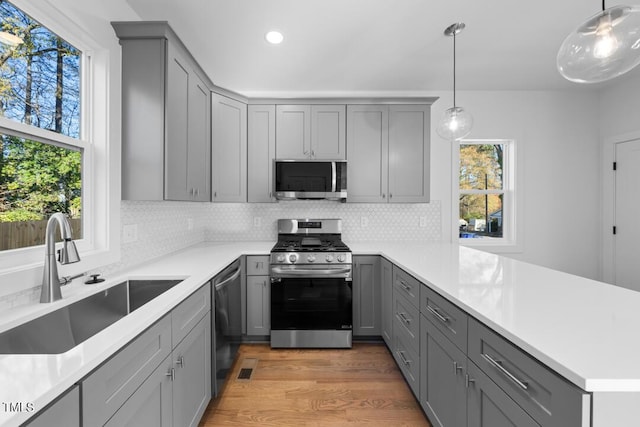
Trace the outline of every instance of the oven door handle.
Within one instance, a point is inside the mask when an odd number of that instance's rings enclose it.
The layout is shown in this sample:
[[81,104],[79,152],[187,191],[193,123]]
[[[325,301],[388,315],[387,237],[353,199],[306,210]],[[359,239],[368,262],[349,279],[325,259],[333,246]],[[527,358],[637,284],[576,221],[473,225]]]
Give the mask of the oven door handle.
[[326,277],[326,275],[337,274],[341,274],[350,273],[352,269],[350,267],[340,268],[316,269],[285,269],[277,267],[272,267],[271,272],[276,275],[283,277],[290,276],[306,276],[311,278],[318,277]]

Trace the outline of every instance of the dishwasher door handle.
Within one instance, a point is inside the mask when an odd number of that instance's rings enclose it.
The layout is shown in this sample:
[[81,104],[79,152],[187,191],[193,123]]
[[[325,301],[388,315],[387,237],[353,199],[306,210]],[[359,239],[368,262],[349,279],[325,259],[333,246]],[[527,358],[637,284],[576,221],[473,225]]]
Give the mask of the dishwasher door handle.
[[218,291],[226,286],[231,282],[237,279],[241,273],[241,269],[239,267],[233,274],[221,282],[215,285],[215,290]]

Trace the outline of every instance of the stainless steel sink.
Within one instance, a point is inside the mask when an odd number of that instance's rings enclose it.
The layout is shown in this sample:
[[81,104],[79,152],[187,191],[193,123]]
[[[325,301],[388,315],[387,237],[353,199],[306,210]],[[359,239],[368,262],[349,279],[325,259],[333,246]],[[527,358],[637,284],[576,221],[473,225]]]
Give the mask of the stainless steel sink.
[[121,283],[110,288],[11,329],[0,334],[0,354],[57,354],[65,352],[86,340],[182,281],[178,280],[153,279],[149,280],[131,280]]

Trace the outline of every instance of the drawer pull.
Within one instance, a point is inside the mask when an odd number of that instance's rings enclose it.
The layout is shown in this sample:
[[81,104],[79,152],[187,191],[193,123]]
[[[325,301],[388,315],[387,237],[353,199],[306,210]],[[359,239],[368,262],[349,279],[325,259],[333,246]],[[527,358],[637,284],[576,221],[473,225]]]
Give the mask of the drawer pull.
[[404,281],[400,279],[400,281],[399,279],[401,285],[406,291],[410,292],[412,288]]
[[400,357],[401,358],[403,363],[408,366],[409,365],[411,364],[411,360],[406,359],[406,358],[403,351],[398,351],[398,353]]
[[520,380],[503,366],[501,361],[493,359],[490,355],[483,353],[482,352],[482,356],[486,361],[497,369],[513,382],[517,385],[524,390],[528,390],[528,383]]
[[399,317],[400,317],[402,321],[406,323],[407,325],[411,323],[411,319],[406,317],[405,313],[399,313],[401,312],[397,313]]
[[441,314],[440,313],[437,308],[434,308],[427,304],[426,309],[431,313],[439,320],[444,323],[448,323],[450,319],[449,317],[444,316]]
[[476,381],[476,380],[471,378],[468,374],[465,374],[465,387],[468,388],[471,383],[475,383]]
[[458,362],[454,361],[453,363],[454,371],[454,375],[457,375],[458,370],[462,371],[463,370],[463,366],[458,364]]
[[175,370],[174,368],[170,368],[170,369],[165,375],[168,377],[170,377],[171,381],[175,381]]

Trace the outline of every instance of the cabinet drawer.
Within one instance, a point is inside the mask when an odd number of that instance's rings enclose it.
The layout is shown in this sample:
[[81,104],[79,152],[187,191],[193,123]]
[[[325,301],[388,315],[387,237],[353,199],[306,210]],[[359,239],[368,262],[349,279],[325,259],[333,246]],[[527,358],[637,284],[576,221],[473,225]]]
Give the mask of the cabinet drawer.
[[409,302],[417,307],[419,304],[419,295],[421,284],[418,280],[403,270],[394,265],[393,268],[393,280],[394,294],[397,292],[406,296]]
[[427,285],[422,284],[420,291],[420,312],[433,323],[436,328],[441,332],[459,348],[466,353],[467,349],[467,324],[468,318],[467,314],[432,290]]
[[541,425],[565,427],[588,425],[588,420],[581,417],[588,417],[590,402],[590,395],[569,382],[541,363],[530,356],[508,341],[474,319],[469,319],[469,345],[468,354],[470,359],[531,416]]
[[167,315],[135,339],[95,371],[82,382],[83,427],[102,426],[122,405],[171,352],[171,316]]
[[405,329],[399,327],[394,329],[394,337],[393,354],[394,358],[405,378],[415,396],[419,396],[419,385],[420,369],[419,352],[413,348],[412,340],[408,335]]
[[399,329],[403,329],[407,336],[408,341],[407,344],[412,346],[414,350],[418,351],[419,347],[419,325],[420,321],[418,308],[409,303],[407,297],[397,292],[393,295],[393,306],[394,328]]
[[246,256],[246,275],[269,275],[269,268],[270,260],[269,256]]
[[211,288],[209,283],[207,283],[178,305],[172,312],[172,339],[173,347],[177,346],[189,332],[211,308]]

